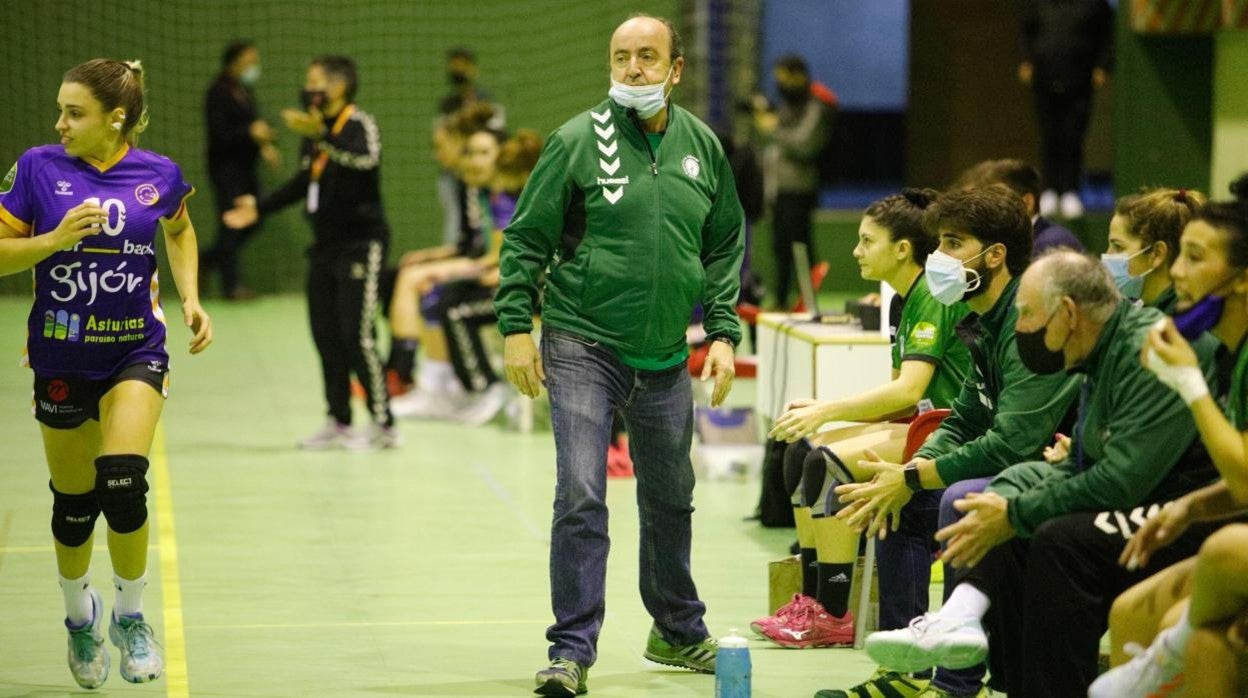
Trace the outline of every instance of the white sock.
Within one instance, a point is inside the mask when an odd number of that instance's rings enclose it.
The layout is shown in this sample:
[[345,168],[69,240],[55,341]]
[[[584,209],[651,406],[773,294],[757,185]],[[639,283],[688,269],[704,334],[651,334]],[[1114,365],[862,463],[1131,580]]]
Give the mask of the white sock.
[[146,582],[145,574],[134,580],[126,580],[115,575],[113,577],[116,593],[113,615],[119,617],[125,615],[133,616],[142,614],[142,595]]
[[1189,608],[1184,608],[1181,617],[1176,625],[1159,633],[1159,638],[1170,653],[1177,656],[1183,656],[1194,630],[1189,617]]
[[72,626],[81,627],[93,621],[93,606],[90,593],[90,576],[89,571],[78,579],[69,579],[58,575],[60,585],[64,598],[67,619]]
[[990,606],[990,600],[988,596],[970,584],[963,583],[958,585],[938,613],[941,617],[951,620],[960,620],[969,619],[982,620]]

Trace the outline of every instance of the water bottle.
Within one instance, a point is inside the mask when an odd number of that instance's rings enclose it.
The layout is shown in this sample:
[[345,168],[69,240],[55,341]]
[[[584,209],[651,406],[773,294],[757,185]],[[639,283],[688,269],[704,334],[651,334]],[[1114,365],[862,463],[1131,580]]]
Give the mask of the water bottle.
[[719,640],[716,662],[716,673],[715,698],[749,698],[751,694],[751,663],[747,640],[737,634],[736,629],[731,629],[729,635]]

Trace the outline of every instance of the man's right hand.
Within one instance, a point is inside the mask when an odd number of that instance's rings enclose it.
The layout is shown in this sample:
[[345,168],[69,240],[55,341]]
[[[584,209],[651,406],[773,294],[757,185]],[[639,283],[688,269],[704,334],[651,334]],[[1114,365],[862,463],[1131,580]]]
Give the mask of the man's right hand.
[[1025,86],[1031,86],[1034,76],[1034,67],[1032,63],[1028,61],[1025,61],[1019,64],[1017,72],[1018,78],[1021,84]]
[[238,197],[234,200],[235,208],[223,213],[222,220],[226,226],[232,229],[243,229],[255,224],[259,218],[256,199],[254,195],[246,195]]
[[504,361],[506,377],[521,393],[530,398],[537,397],[546,378],[541,358],[531,334],[527,333],[510,334],[505,338]]

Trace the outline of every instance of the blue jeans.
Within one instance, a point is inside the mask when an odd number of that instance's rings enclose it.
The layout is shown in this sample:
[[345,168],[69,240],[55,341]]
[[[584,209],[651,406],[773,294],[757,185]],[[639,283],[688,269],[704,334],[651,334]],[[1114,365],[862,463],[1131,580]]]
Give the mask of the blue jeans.
[[690,456],[693,426],[692,393],[686,363],[656,373],[626,367],[610,348],[550,326],[544,330],[541,347],[556,448],[557,481],[551,537],[550,576],[554,624],[547,629],[550,658],[563,657],[591,666],[596,658],[596,644],[605,613],[604,589],[609,546],[605,464],[614,413],[621,413],[629,433],[630,455],[634,461],[640,526],[640,591],[643,602],[664,639],[673,644],[691,644],[707,638],[703,606],[690,573],[692,496],[695,482]]
[[[931,684],[954,695],[975,695],[982,687],[982,683],[986,670],[984,664],[957,670],[938,668]],[[981,492],[991,483],[991,478],[977,478],[954,483],[945,490],[939,505],[938,527],[943,528],[961,519],[965,515],[953,507],[954,502],[972,492]],[[944,568],[944,598],[946,602],[959,581],[964,571],[955,570],[946,562]]]
[[879,630],[893,630],[907,627],[911,620],[928,612],[932,558],[937,548],[934,540],[941,490],[923,490],[914,494],[901,512],[899,529],[888,533],[886,539],[876,542],[879,589]]

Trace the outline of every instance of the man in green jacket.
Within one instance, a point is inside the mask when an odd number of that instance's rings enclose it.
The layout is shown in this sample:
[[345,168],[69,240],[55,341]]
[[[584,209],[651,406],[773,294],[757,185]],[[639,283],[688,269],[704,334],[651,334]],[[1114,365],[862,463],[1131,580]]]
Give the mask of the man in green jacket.
[[[877,545],[880,595],[879,627],[884,630],[905,628],[911,619],[929,609],[930,568],[939,522],[952,516],[952,499],[987,486],[989,478],[1017,462],[1038,458],[1070,410],[1077,394],[1077,380],[1063,375],[1039,375],[1027,368],[1020,358],[1015,336],[1017,280],[1031,259],[1032,226],[1022,200],[1004,186],[991,186],[942,194],[928,210],[928,225],[939,233],[940,248],[927,259],[925,278],[934,297],[948,304],[963,299],[973,312],[957,328],[973,359],[970,373],[944,422],[907,465],[863,461],[875,474],[870,482],[842,485],[835,490],[848,505],[837,514],[854,528],[883,536]],[[924,688],[927,681],[881,669],[860,686],[844,690],[819,691],[819,698],[840,698],[869,693],[914,697]],[[957,694],[977,692],[983,673],[937,675],[932,687]]]
[[[944,556],[955,567],[973,567],[937,614],[925,614],[904,630],[876,633],[866,643],[871,657],[895,670],[913,671],[933,666],[957,668],[977,663],[988,653],[994,684],[1012,696],[1083,696],[1096,675],[1098,647],[1114,597],[1152,572],[1195,553],[1202,533],[1190,530],[1143,571],[1118,568],[1118,555],[1151,507],[1206,484],[1216,476],[1203,449],[1193,446],[1197,429],[1182,399],[1159,382],[1139,361],[1148,330],[1164,315],[1153,309],[1139,308],[1122,299],[1106,269],[1095,259],[1072,251],[1056,251],[1041,258],[1024,275],[1018,291],[1016,336],[1022,359],[1035,373],[1061,375],[1064,369],[1080,379],[1079,409],[1070,454],[1063,462],[1020,462],[995,477],[985,493],[969,496],[956,505],[967,516],[937,534],[949,544]],[[1207,334],[1193,345],[1212,385],[1217,341]]]
[[[609,54],[612,85],[607,100],[568,121],[551,135],[505,233],[500,262],[501,279],[495,305],[505,343],[506,377],[526,395],[534,398],[544,381],[550,397],[556,452],[557,478],[550,556],[551,592],[555,623],[547,629],[551,665],[536,674],[538,694],[569,697],[585,691],[586,672],[596,659],[596,642],[605,613],[604,590],[608,549],[605,463],[614,412],[619,411],[627,424],[636,471],[640,529],[640,590],[653,622],[644,657],[656,662],[713,674],[716,653],[690,571],[693,474],[690,457],[693,416],[685,334],[694,306],[701,302],[711,346],[702,378],[715,377],[713,404],[721,403],[733,379],[733,348],[741,336],[736,314],[744,219],[727,160],[713,132],[695,116],[669,102],[670,89],[679,83],[684,62],[680,37],[667,19],[635,15],[613,32]],[[542,271],[546,272],[542,309],[543,327],[540,357],[530,335]]]

